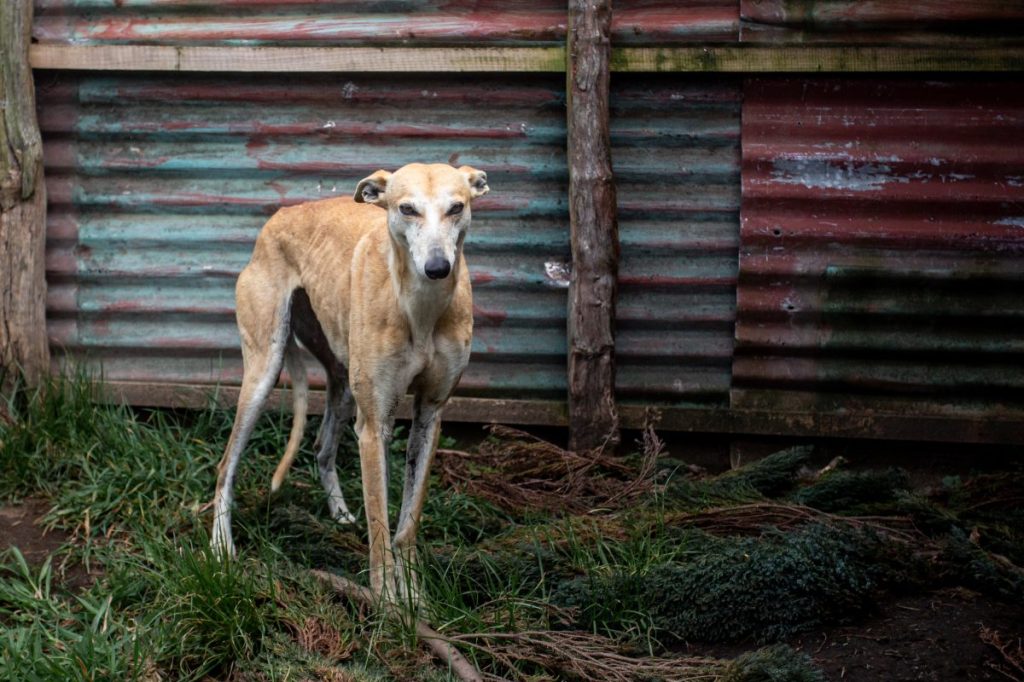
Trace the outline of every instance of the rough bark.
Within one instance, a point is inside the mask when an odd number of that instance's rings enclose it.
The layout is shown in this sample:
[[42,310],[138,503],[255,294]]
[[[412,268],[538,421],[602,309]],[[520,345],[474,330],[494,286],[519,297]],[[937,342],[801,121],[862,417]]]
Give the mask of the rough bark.
[[45,324],[45,219],[46,203],[42,169],[42,145],[36,117],[33,79],[28,57],[33,8],[31,0],[4,0],[0,5],[0,146],[0,388],[8,389],[17,375],[22,373],[29,383],[35,383],[48,371],[49,355]]
[[570,449],[583,450],[619,442],[619,426],[615,398],[614,327],[619,251],[615,190],[611,165],[609,127],[609,79],[611,0],[570,0],[568,18],[567,83],[568,151],[570,182],[569,196],[571,227],[572,271],[568,301],[568,362]]

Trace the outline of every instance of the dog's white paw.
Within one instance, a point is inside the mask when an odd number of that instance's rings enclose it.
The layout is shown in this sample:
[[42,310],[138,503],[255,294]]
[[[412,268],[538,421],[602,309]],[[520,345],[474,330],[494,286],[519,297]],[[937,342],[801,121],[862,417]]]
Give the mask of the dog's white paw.
[[225,533],[217,526],[215,526],[211,540],[211,549],[214,555],[226,559],[233,559],[237,556],[237,552],[230,534],[230,532]]
[[356,523],[356,518],[346,509],[337,509],[332,514],[333,518],[340,524],[352,524]]

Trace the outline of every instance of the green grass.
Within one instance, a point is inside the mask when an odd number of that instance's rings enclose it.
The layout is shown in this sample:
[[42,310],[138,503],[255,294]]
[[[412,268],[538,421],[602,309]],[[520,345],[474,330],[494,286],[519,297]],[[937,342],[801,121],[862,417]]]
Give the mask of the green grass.
[[[207,550],[215,469],[231,427],[232,411],[215,408],[194,412],[146,411],[101,404],[86,376],[52,382],[6,406],[15,421],[0,425],[0,499],[11,504],[31,495],[48,501],[47,525],[73,534],[73,540],[40,565],[30,565],[15,548],[0,555],[0,680],[198,680],[209,679],[306,680],[449,679],[416,644],[411,628],[350,604],[314,581],[307,569],[325,568],[366,583],[365,529],[362,523],[344,526],[330,520],[311,449],[318,421],[313,418],[302,453],[282,490],[271,497],[268,484],[290,429],[290,415],[276,411],[262,417],[240,467],[233,527],[240,557],[227,562]],[[834,473],[812,485],[800,485],[797,472],[809,462],[810,450],[794,447],[720,477],[697,479],[676,475],[641,503],[588,515],[551,517],[528,509],[509,515],[470,491],[433,489],[424,511],[417,571],[424,588],[423,616],[445,634],[586,629],[615,649],[660,656],[678,640],[775,642],[794,633],[853,620],[870,611],[891,585],[966,584],[1009,600],[1024,592],[1020,582],[966,537],[974,526],[1005,556],[1022,557],[1022,516],[1013,503],[1019,473],[982,481],[1005,492],[1005,508],[986,507],[974,480],[951,480],[938,497],[911,490],[902,472]],[[801,503],[833,513],[911,514],[940,546],[940,570],[911,560],[871,533],[840,526],[808,525],[759,533],[716,536],[678,524],[680,514],[764,500]],[[778,647],[759,650],[714,669],[721,680],[817,682],[822,677],[800,653]],[[466,652],[491,674],[540,680],[562,678],[562,672],[535,662],[503,662],[479,648]],[[356,444],[349,433],[338,455],[339,473],[352,513],[361,518],[362,502]],[[404,465],[400,430],[389,460],[392,514],[397,515]],[[99,574],[86,588],[69,588],[62,571],[84,563]]]
[[5,553],[0,564],[0,620],[4,625],[0,638],[0,674],[4,679],[25,681],[52,680],[137,679],[143,675],[145,667],[144,645],[135,635],[135,625],[112,607],[112,597],[94,589],[78,595],[66,595],[55,585],[52,561],[48,560],[39,568],[30,567],[16,547]]

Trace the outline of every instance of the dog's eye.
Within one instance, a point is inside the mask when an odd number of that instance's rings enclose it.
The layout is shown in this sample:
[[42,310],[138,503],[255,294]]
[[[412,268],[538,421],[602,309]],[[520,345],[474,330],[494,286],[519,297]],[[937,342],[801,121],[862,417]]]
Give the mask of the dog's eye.
[[452,205],[448,211],[446,215],[453,216],[461,214],[464,208],[464,204],[460,202]]
[[419,214],[413,206],[409,204],[402,204],[398,207],[401,213],[406,216],[418,216]]

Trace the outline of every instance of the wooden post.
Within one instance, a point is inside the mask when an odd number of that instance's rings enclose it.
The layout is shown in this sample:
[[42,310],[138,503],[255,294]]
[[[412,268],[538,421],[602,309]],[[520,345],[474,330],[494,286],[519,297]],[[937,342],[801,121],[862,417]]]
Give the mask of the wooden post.
[[567,79],[568,153],[570,181],[569,196],[571,227],[572,272],[568,300],[568,401],[571,450],[583,450],[619,442],[619,423],[615,400],[614,329],[619,250],[615,189],[611,166],[609,124],[609,83],[611,0],[569,0],[568,17]]
[[0,5],[0,157],[0,387],[9,388],[15,375],[20,373],[32,384],[49,371],[49,355],[45,321],[45,220],[46,202],[42,168],[42,145],[36,117],[33,79],[28,57],[32,20],[33,0],[4,0]]

